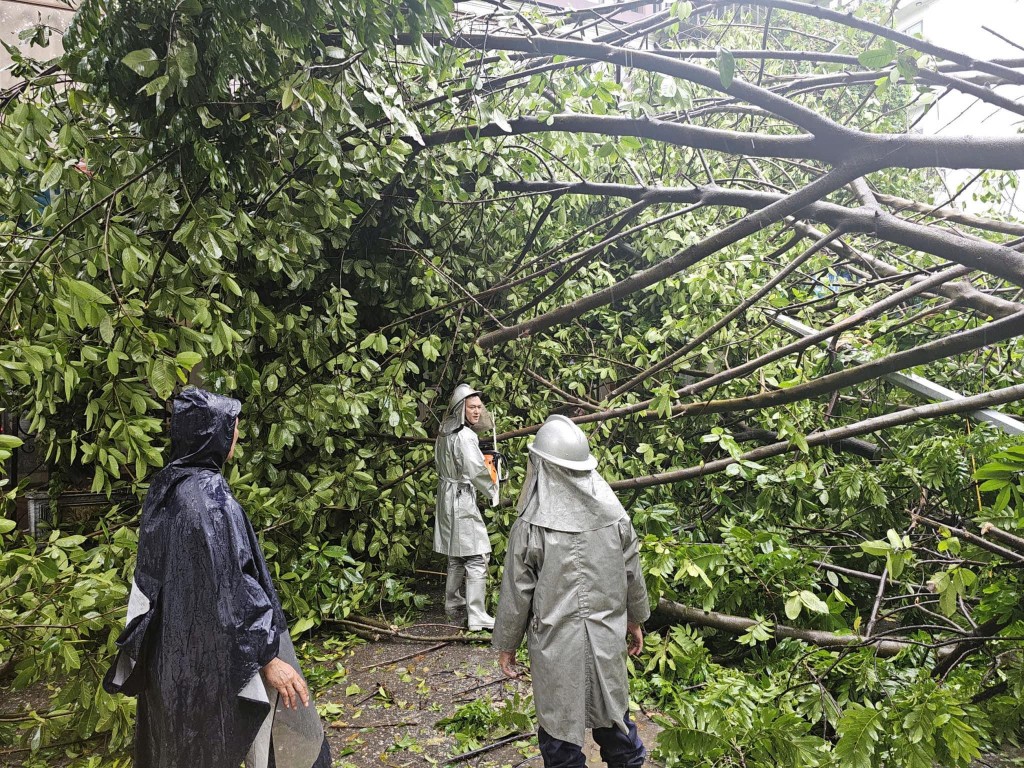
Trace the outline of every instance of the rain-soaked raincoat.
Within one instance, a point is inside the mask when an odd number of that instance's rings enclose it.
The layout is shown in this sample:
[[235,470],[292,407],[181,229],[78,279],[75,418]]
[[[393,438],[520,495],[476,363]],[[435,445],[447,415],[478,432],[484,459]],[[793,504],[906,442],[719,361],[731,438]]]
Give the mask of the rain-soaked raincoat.
[[[276,691],[267,692],[260,669],[277,656],[295,664],[286,622],[254,530],[221,474],[232,442],[239,401],[191,388],[174,400],[171,422],[172,461],[154,477],[145,501],[140,524],[138,555],[126,627],[118,639],[119,653],[103,682],[107,692],[138,696],[134,764],[140,768],[238,768],[266,721],[261,737],[265,752],[253,762],[265,766],[268,760],[271,702],[276,702]],[[305,766],[312,766],[322,744],[322,727],[317,716],[312,727],[321,727],[320,735],[310,734],[313,750]],[[278,731],[273,724],[276,752]]]
[[492,645],[498,651],[515,651],[526,633],[539,724],[551,737],[582,746],[586,728],[622,727],[629,700],[626,664],[626,623],[642,624],[650,614],[647,593],[639,563],[637,537],[630,520],[609,486],[595,470],[572,471],[532,456],[518,507],[521,514],[511,529]]
[[450,557],[462,557],[490,553],[491,548],[487,531],[476,501],[476,490],[489,496],[494,493],[495,486],[480,449],[478,436],[465,423],[465,398],[452,405],[442,425],[435,446],[435,462],[439,479],[435,514],[434,551]]

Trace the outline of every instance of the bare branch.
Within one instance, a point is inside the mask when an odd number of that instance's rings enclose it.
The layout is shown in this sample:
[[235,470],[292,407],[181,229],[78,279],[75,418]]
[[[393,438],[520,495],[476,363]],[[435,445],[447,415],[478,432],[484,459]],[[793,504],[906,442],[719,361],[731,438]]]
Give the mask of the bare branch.
[[[838,439],[867,434],[920,420],[962,413],[987,407],[1015,401],[1024,398],[1024,385],[1017,385],[958,400],[923,405],[868,419],[841,427],[811,434],[806,437],[807,446],[825,445]],[[616,481],[609,484],[615,490],[640,488],[677,482],[716,473],[740,461],[757,461],[797,450],[796,446],[787,440],[744,453],[738,458],[729,458],[659,474]]]
[[637,272],[607,288],[525,322],[486,334],[477,339],[480,346],[486,349],[509,340],[541,331],[579,316],[588,311],[650,286],[669,276],[698,262],[710,255],[798,211],[809,203],[844,185],[861,174],[862,166],[853,165],[838,167],[789,196],[781,198],[771,205],[748,215],[653,267]]
[[[879,656],[890,657],[913,646],[902,640],[871,638],[853,634],[838,634],[830,632],[792,627],[780,624],[771,623],[769,628],[776,637],[797,639],[823,648],[838,649],[854,646],[873,646]],[[657,607],[657,612],[677,622],[709,627],[735,634],[742,634],[760,623],[755,619],[712,611],[706,611],[661,598]]]

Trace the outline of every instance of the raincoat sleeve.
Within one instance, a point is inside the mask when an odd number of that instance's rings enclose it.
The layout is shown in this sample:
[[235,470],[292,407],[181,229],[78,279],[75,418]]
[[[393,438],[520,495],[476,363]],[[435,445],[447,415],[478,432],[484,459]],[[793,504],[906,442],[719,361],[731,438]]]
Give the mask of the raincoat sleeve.
[[459,459],[461,476],[465,481],[469,482],[479,491],[488,496],[493,496],[495,489],[495,483],[485,462],[484,457],[479,447],[479,439],[472,431],[467,428],[458,433],[461,439],[460,444]]
[[648,595],[639,558],[639,543],[637,535],[628,517],[624,517],[620,522],[619,527],[627,580],[627,621],[632,624],[641,624],[650,617],[650,608]]
[[520,519],[514,524],[510,533],[495,625],[492,636],[492,647],[499,651],[515,652],[523,639],[532,611],[532,602],[543,551],[543,544],[536,535],[535,527]]

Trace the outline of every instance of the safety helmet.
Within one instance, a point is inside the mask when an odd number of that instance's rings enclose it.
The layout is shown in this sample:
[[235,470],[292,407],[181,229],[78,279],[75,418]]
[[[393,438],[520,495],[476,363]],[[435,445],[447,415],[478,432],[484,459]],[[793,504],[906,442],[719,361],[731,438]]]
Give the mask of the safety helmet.
[[581,429],[567,417],[560,415],[552,415],[546,420],[537,433],[535,440],[528,445],[528,450],[537,457],[572,470],[590,470],[596,468],[597,460],[590,453],[587,438]]
[[449,405],[449,410],[455,407],[460,403],[469,397],[475,395],[479,396],[483,393],[474,389],[469,385],[465,383],[460,383],[455,389],[451,397]]

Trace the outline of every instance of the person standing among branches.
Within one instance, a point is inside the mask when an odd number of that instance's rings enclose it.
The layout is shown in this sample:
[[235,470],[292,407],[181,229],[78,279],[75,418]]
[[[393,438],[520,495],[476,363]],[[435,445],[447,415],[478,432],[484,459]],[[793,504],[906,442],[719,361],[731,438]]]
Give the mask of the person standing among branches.
[[591,728],[604,762],[612,768],[637,768],[643,764],[647,753],[628,712],[629,698],[626,656],[639,654],[643,646],[642,624],[650,615],[647,592],[640,567],[638,539],[628,515],[605,480],[595,471],[596,459],[591,455],[585,433],[567,417],[556,415],[549,417],[528,447],[531,455],[518,505],[519,516],[511,529],[492,644],[499,653],[500,668],[509,678],[518,676],[514,653],[527,633],[539,730],[539,745],[546,768],[586,768],[582,748],[585,728]]
[[106,692],[138,697],[133,763],[140,768],[237,768],[244,758],[250,768],[330,768],[331,757],[320,719],[298,665],[285,618],[254,530],[222,474],[223,465],[232,458],[238,438],[239,400],[189,388],[173,400],[170,426],[171,460],[152,480],[141,514],[137,558],[125,627],[117,641],[118,653],[102,682]]
[[493,497],[496,492],[496,479],[486,463],[473,428],[481,419],[484,407],[480,392],[464,383],[457,386],[451,397],[447,414],[442,423],[435,445],[435,462],[439,478],[434,529],[434,550],[448,557],[445,603],[445,610],[450,619],[457,620],[465,609],[468,628],[472,631],[494,628],[494,618],[485,611],[487,569],[491,547],[488,534],[476,500],[476,490]]

